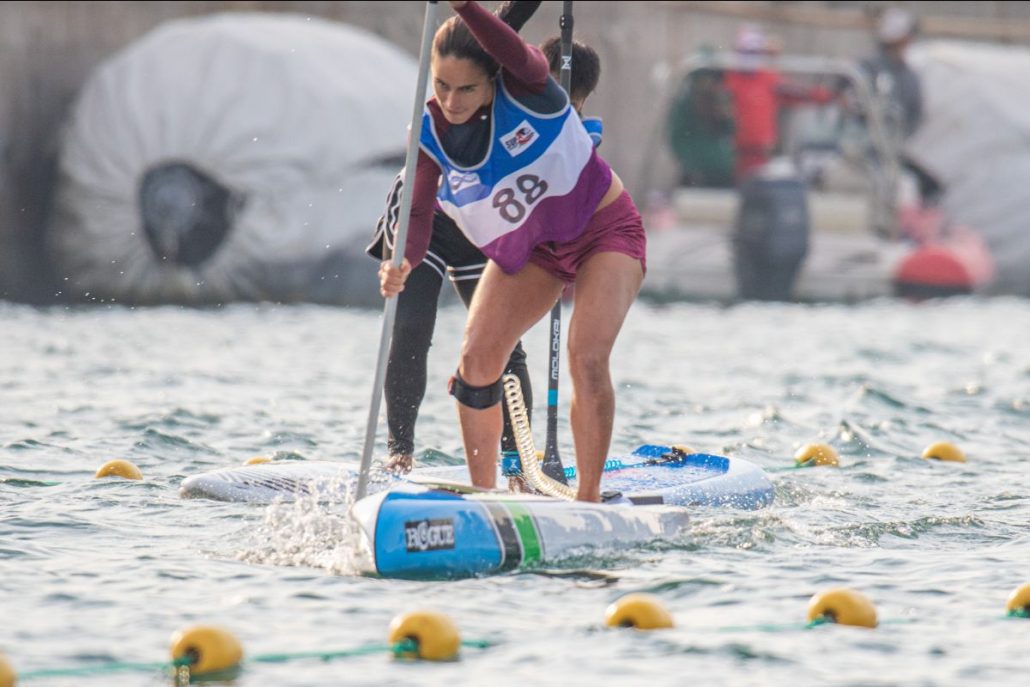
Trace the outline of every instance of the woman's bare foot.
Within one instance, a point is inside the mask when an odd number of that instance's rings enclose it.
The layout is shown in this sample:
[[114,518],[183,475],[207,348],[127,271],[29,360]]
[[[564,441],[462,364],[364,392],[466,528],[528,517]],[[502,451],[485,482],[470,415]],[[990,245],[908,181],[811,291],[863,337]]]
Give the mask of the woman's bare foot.
[[413,456],[409,454],[395,454],[390,457],[384,468],[385,470],[399,475],[409,473],[413,467]]

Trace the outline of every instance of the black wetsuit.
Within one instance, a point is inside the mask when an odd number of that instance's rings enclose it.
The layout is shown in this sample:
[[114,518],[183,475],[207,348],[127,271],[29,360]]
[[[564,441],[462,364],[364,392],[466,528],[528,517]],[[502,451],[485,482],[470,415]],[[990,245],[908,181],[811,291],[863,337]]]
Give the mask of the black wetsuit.
[[[427,388],[427,359],[435,328],[439,297],[445,272],[450,279],[461,300],[468,306],[488,259],[463,234],[451,219],[438,210],[434,212],[430,244],[426,257],[410,274],[399,296],[384,388],[389,433],[388,446],[390,455],[414,455],[414,431],[419,409]],[[378,222],[373,242],[366,251],[379,260],[387,258],[383,251],[384,240],[392,252],[399,211],[399,193],[403,183],[403,171],[395,180],[388,195],[386,211]],[[532,412],[532,394],[524,350],[520,341],[512,353],[505,371],[519,377],[528,413]],[[504,407],[504,431],[502,437],[502,451],[517,451],[506,407]],[[462,331],[447,334],[456,338],[461,337]]]

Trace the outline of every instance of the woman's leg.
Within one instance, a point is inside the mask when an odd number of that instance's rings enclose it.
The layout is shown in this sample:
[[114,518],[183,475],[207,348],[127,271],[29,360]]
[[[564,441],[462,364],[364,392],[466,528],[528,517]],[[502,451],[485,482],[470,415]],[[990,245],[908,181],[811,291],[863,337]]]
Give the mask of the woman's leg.
[[384,386],[388,431],[388,449],[390,457],[386,468],[400,472],[409,472],[413,463],[415,425],[419,409],[424,397],[427,383],[427,359],[435,327],[438,299],[442,281],[440,274],[426,263],[422,263],[411,272],[404,290],[399,294]]
[[639,260],[620,253],[602,252],[591,256],[579,267],[575,282],[574,307],[570,323],[568,345],[569,366],[573,389],[571,401],[570,421],[574,442],[578,477],[578,500],[600,501],[600,482],[611,439],[615,402],[609,367],[610,354],[629,308],[636,297],[643,279],[643,270]]
[[[520,340],[516,345],[509,358],[503,374],[513,374],[519,378],[527,414],[531,417],[533,406],[533,398],[531,382],[526,361],[526,354]],[[504,423],[501,444],[502,451],[508,452],[518,450],[506,403],[501,402]],[[479,278],[455,281],[454,286],[466,307],[470,307],[474,292],[479,282]]]
[[[507,275],[491,261],[487,267],[472,299],[461,354],[459,373],[465,384],[474,387],[486,387],[499,380],[520,337],[551,308],[562,291],[563,282],[535,265],[529,264],[515,275]],[[476,409],[459,402],[458,409],[467,459],[473,484],[481,487],[494,488],[496,480],[496,466],[502,430],[502,412],[499,403],[484,409]]]

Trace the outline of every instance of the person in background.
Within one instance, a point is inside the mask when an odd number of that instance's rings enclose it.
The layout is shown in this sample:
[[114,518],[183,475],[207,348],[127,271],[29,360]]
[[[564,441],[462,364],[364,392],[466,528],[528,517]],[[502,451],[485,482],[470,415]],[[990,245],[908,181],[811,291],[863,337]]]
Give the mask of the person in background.
[[[433,215],[430,245],[423,263],[412,271],[399,298],[384,387],[388,432],[388,454],[387,469],[399,473],[409,472],[413,468],[415,425],[427,385],[427,360],[434,333],[439,296],[445,272],[461,300],[468,307],[488,260],[482,252],[464,236],[453,220],[437,208]],[[570,96],[574,109],[581,114],[584,103],[596,87],[600,77],[600,58],[591,47],[576,41],[573,45],[573,54]],[[366,251],[374,257],[384,259],[383,242],[387,241],[392,251],[398,219],[403,175],[402,169],[395,179],[387,198],[387,209],[378,222],[373,242]],[[519,341],[512,353],[505,371],[519,377],[528,412],[532,410],[532,393],[524,349]],[[503,4],[497,11],[497,16],[518,31],[540,3],[517,1]],[[557,80],[561,54],[560,37],[551,37],[540,46],[548,61],[552,76]],[[505,407],[502,449],[506,452],[518,452]],[[596,146],[600,145],[601,135],[600,119],[582,118]]]
[[738,66],[725,74],[725,85],[733,100],[733,109],[736,126],[734,139],[736,160],[735,177],[738,185],[767,163],[777,146],[780,107],[804,102],[827,103],[835,97],[831,90],[821,86],[810,87],[785,81],[779,71],[769,63],[768,56],[777,49],[758,25],[746,24],[739,29],[735,44]]
[[680,168],[680,183],[685,186],[704,187],[732,187],[734,182],[734,130],[733,103],[723,84],[722,72],[718,69],[700,68],[690,75],[670,110],[667,131],[672,152]]
[[[889,131],[893,132],[896,145],[903,148],[904,141],[914,134],[925,116],[921,80],[906,60],[906,51],[918,33],[918,24],[914,16],[905,10],[897,7],[890,7],[884,11],[878,20],[876,29],[877,55],[861,62],[861,67],[868,75],[873,92],[883,98],[885,106],[885,119]],[[903,149],[899,153],[902,167],[915,177],[921,202],[931,204],[938,202],[944,190],[943,184],[904,153]]]
[[923,117],[923,101],[921,83],[917,74],[906,61],[906,52],[917,32],[917,22],[909,12],[897,7],[889,7],[880,17],[876,32],[878,50],[876,55],[862,62],[863,69],[868,73],[874,92],[886,97],[888,102],[888,121],[894,124],[903,139],[909,137],[918,127]]
[[572,392],[570,419],[579,478],[576,495],[580,501],[601,501],[600,482],[611,439],[616,404],[609,366],[612,349],[644,277],[647,239],[639,213],[620,180],[598,154],[565,93],[550,75],[547,58],[492,14],[473,1],[450,0],[458,15],[445,22],[434,36],[431,66],[435,97],[426,102],[420,138],[422,148],[412,195],[411,229],[404,263],[399,267],[388,261],[380,265],[380,292],[388,298],[399,294],[411,269],[422,262],[431,236],[432,211],[436,200],[489,259],[471,304],[458,368],[451,379],[472,483],[482,488],[494,488],[502,429],[502,375],[508,356],[521,336],[550,310],[568,284],[576,285],[567,345]]
[[[596,149],[601,145],[603,129],[601,119],[596,117],[584,117],[582,110],[586,100],[598,85],[601,70],[600,59],[595,50],[586,44],[574,40],[572,44],[572,71],[570,79],[570,102],[591,138]],[[559,80],[561,61],[561,36],[552,36],[544,41],[539,47],[548,61],[549,71],[553,79]]]

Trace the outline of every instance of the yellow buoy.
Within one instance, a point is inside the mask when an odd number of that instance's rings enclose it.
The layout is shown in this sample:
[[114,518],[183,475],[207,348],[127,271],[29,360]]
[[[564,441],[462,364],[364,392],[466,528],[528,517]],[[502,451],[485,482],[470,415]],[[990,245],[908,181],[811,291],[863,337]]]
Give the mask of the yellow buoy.
[[246,460],[242,465],[255,465],[268,463],[273,462],[272,458],[267,456],[257,455]]
[[633,593],[620,598],[608,606],[605,615],[605,622],[610,627],[630,627],[640,630],[649,630],[670,628],[674,626],[673,619],[655,596],[643,593]]
[[104,463],[96,472],[95,479],[107,477],[118,477],[131,480],[142,480],[143,478],[141,471],[136,465],[126,460],[120,459],[115,459]]
[[0,654],[0,687],[14,687],[16,680],[16,672],[3,654]]
[[871,628],[875,628],[877,624],[877,616],[875,608],[868,598],[858,592],[845,588],[835,588],[827,591],[815,594],[810,601],[808,609],[808,621],[825,620],[838,624]]
[[823,443],[809,443],[798,449],[794,456],[795,464],[800,467],[823,466],[830,466],[835,467],[839,466],[839,458],[835,449],[830,445]]
[[395,616],[389,627],[388,640],[392,646],[407,640],[412,640],[416,646],[413,652],[401,652],[396,655],[405,658],[417,658],[434,661],[445,661],[455,659],[460,651],[460,636],[457,628],[447,616],[440,613],[429,611],[416,611]]
[[934,459],[947,462],[966,462],[966,457],[962,451],[952,443],[946,442],[935,442],[925,448],[922,454],[922,458],[927,459]]
[[1009,616],[1030,616],[1030,583],[1025,583],[1013,591],[1009,596],[1006,607]]
[[193,676],[232,670],[238,667],[243,657],[243,650],[238,640],[226,630],[214,626],[198,625],[177,632],[172,636],[170,649],[173,662],[184,657],[191,657],[190,672]]

